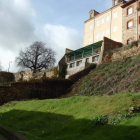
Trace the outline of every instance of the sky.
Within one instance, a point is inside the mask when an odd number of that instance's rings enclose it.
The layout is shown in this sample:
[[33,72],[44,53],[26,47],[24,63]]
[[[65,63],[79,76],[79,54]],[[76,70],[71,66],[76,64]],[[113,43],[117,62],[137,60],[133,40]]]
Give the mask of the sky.
[[17,72],[23,69],[16,66],[15,59],[18,55],[20,50],[30,46],[33,42],[38,41],[43,41],[46,45],[46,47],[52,48],[56,53],[56,60],[57,62],[61,59],[65,52],[65,47],[74,50],[83,47],[84,27],[84,21],[88,20],[89,16],[89,12],[92,8],[99,12],[102,12],[110,8],[112,4],[112,0],[0,0],[0,60],[2,67],[2,71],[8,71],[9,65],[10,62],[10,72]]

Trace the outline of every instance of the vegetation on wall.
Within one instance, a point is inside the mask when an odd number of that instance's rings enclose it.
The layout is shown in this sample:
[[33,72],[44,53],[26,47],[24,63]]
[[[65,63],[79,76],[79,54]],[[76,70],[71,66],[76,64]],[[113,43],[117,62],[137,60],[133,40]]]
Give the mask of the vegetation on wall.
[[59,77],[61,78],[65,78],[65,76],[67,72],[66,71],[67,67],[66,62],[64,65],[63,63],[62,69],[63,70],[59,71]]
[[119,48],[117,48],[111,51],[112,52],[120,51],[125,50],[131,49],[131,48],[136,46],[137,48],[138,46],[138,45],[140,42],[140,40],[136,41],[134,41],[130,44],[129,45],[125,45]]
[[53,70],[53,76],[50,78],[57,78],[59,73],[58,68],[59,67],[54,67]]

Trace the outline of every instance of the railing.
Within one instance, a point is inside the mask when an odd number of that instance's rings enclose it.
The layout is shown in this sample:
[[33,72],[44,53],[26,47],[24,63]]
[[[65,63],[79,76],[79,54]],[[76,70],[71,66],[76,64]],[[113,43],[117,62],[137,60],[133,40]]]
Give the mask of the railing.
[[67,61],[69,62],[75,60],[74,55],[73,57],[69,57]]
[[79,59],[82,58],[82,54],[78,55],[77,56],[76,54],[75,59]]
[[87,56],[92,55],[92,51],[89,51],[84,53],[84,57]]
[[74,56],[68,58],[67,61],[68,62],[79,59],[81,59],[88,56],[93,55],[97,55],[101,53],[93,53],[92,55],[92,51],[87,51],[89,52],[85,52],[82,54]]

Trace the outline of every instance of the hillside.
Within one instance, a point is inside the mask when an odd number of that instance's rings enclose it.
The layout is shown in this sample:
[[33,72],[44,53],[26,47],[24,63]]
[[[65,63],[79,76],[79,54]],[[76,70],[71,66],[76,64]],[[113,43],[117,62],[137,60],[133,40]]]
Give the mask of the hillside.
[[[101,140],[139,140],[140,136],[140,113],[140,92],[139,94],[140,86],[140,56],[134,56],[122,60],[100,65],[86,76],[81,79],[72,86],[72,90],[65,97],[72,96],[68,98],[56,99],[39,100],[23,101],[15,101],[7,103],[0,107],[0,124],[8,128],[13,131],[25,136],[30,140],[36,140],[34,139],[43,140],[56,140],[54,139],[67,140],[71,139],[74,140],[94,140],[92,139]],[[134,107],[136,109],[132,111]]]
[[139,140],[140,134],[140,120],[139,122],[140,117],[139,113],[131,114],[129,112],[129,108],[132,106],[138,108],[140,104],[140,93],[135,93],[131,94],[126,93],[124,94],[118,94],[110,96],[103,96],[87,97],[79,96],[61,99],[41,100],[23,101],[21,102],[17,101],[11,102],[1,106],[0,111],[0,123],[10,129],[25,136],[31,140],[36,140],[34,139],[43,140],[56,140],[54,139],[67,140],[71,139],[74,140],[94,140],[92,139],[101,140]]
[[96,69],[90,72],[91,73],[81,79],[76,83],[73,85],[72,90],[67,96],[75,95],[76,94],[85,96],[102,95],[110,95],[118,93],[122,93],[131,92],[131,93],[138,92],[140,91],[140,56],[132,56],[134,57],[129,57],[123,60],[117,61],[111,63],[103,64],[99,65]]

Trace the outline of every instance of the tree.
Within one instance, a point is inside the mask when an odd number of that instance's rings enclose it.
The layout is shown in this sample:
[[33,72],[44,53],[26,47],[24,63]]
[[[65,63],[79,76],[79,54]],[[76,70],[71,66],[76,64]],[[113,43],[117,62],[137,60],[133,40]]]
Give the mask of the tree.
[[17,66],[28,68],[34,71],[35,73],[37,69],[38,70],[39,70],[51,68],[55,63],[55,57],[56,53],[50,48],[46,48],[44,43],[42,42],[35,42],[30,46],[28,47],[24,50],[20,50],[19,55],[16,59]]

